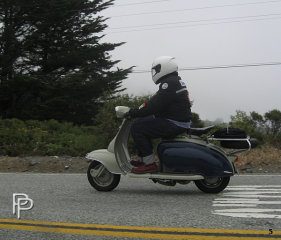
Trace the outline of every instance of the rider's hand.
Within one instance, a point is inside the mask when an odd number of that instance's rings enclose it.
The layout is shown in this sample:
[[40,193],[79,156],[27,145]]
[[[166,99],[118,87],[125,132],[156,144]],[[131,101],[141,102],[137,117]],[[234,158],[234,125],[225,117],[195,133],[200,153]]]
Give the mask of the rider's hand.
[[135,115],[137,111],[138,113],[138,109],[130,109],[126,114],[125,112],[124,118],[129,119],[129,120],[136,117]]
[[132,118],[130,114],[130,111],[129,111],[125,113],[124,116],[125,119],[130,120]]

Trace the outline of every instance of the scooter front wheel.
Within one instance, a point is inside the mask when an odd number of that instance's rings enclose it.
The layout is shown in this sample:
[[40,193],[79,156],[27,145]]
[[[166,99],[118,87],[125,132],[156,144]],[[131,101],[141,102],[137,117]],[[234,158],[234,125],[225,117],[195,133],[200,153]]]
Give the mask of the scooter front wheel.
[[206,178],[202,180],[198,180],[194,181],[196,186],[202,191],[206,193],[218,193],[225,189],[227,186],[230,180],[230,177],[215,177],[213,178]]
[[118,185],[120,181],[120,175],[118,174],[114,174],[108,171],[103,164],[97,161],[92,161],[88,168],[87,174],[88,180],[92,187],[99,191],[111,191],[118,186]]

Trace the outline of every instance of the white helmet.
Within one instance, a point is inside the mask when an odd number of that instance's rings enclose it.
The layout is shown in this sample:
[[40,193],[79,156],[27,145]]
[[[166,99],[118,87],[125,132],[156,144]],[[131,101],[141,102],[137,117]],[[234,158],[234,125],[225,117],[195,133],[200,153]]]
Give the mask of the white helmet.
[[160,83],[157,81],[162,77],[168,74],[179,71],[178,70],[178,66],[175,62],[171,61],[175,58],[174,57],[166,56],[162,56],[157,58],[153,61],[152,66],[151,72],[152,74],[152,78],[155,84],[156,84]]

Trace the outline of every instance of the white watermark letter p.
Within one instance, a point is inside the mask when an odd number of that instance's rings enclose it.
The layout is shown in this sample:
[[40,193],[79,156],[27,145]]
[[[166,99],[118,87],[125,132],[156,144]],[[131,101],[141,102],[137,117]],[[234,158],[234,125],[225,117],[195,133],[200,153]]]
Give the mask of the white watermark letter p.
[[26,211],[24,210],[29,210],[33,208],[33,200],[30,198],[29,198],[27,194],[21,193],[13,193],[13,214],[17,216],[18,219],[20,219],[20,214],[21,210]]

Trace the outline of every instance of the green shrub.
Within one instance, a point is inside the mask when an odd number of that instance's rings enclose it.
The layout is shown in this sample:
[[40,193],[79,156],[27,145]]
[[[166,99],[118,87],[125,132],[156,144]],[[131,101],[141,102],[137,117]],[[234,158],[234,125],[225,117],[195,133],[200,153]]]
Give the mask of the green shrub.
[[23,155],[63,155],[82,156],[93,150],[101,147],[100,141],[94,127],[75,126],[71,123],[65,122],[61,123],[55,120],[43,121],[36,121],[30,120],[25,122],[17,119],[7,119],[3,120],[0,120],[0,146],[7,154],[12,156]]
[[101,102],[104,102],[98,113],[93,120],[94,126],[78,126],[68,122],[60,122],[56,120],[41,121],[33,120],[22,121],[18,119],[0,119],[0,149],[4,150],[5,153],[12,156],[23,155],[60,155],[83,156],[88,152],[102,148],[107,148],[107,146],[118,130],[122,120],[116,118],[115,111],[115,106],[124,105],[132,108],[136,108],[149,98],[149,96],[139,97],[134,97],[127,95],[120,95],[110,99],[101,99]]

